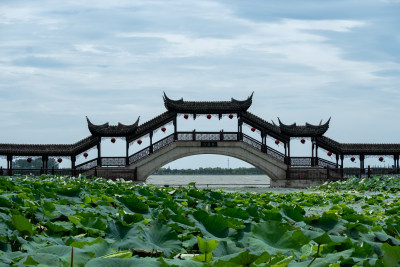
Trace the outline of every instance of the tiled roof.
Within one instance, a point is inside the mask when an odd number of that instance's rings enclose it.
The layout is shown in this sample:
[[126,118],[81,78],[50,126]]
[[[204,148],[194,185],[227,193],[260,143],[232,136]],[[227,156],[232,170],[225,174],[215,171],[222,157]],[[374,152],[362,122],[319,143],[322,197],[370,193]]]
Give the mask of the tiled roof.
[[70,156],[78,154],[96,145],[100,141],[100,137],[90,136],[73,144],[0,144],[0,154],[3,155],[12,154],[14,155],[25,156]]
[[245,112],[251,106],[253,93],[245,100],[237,100],[233,98],[229,101],[206,101],[202,102],[198,101],[184,101],[183,98],[177,100],[173,100],[167,97],[164,92],[164,104],[168,111],[183,113],[204,114],[210,113],[211,114],[221,114],[232,113]]
[[90,131],[92,135],[96,136],[109,137],[125,137],[131,135],[133,135],[137,129],[139,121],[139,117],[136,122],[130,125],[126,125],[119,123],[117,124],[119,125],[109,125],[108,121],[106,124],[98,125],[92,124],[88,117],[86,117],[88,124],[89,131]]
[[279,118],[278,119],[280,126],[281,133],[285,134],[292,137],[310,137],[321,136],[328,130],[329,126],[330,118],[326,123],[318,125],[314,125],[307,123],[303,126],[297,126],[296,123],[290,125],[286,125],[281,122]]

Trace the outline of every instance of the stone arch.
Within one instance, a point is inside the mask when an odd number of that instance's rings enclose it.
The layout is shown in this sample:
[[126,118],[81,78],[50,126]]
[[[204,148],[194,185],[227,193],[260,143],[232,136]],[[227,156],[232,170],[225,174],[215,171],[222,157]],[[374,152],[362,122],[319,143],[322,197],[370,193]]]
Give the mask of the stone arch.
[[178,159],[193,155],[208,154],[224,155],[236,158],[244,161],[257,168],[268,176],[269,176],[272,181],[285,179],[286,175],[287,165],[265,154],[260,151],[256,150],[241,142],[219,142],[217,147],[201,147],[199,142],[181,142],[177,141],[159,151],[156,152],[141,160],[137,163],[131,165],[127,168],[133,169],[137,168],[137,177],[139,181],[145,181],[149,175],[161,167]]

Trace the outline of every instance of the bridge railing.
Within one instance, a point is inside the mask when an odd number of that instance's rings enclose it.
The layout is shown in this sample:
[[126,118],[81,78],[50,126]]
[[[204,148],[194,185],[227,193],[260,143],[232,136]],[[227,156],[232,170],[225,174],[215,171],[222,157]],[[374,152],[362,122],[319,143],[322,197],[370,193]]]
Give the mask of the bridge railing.
[[245,134],[243,134],[243,142],[260,151],[265,153],[270,156],[282,162],[285,162],[285,155],[282,153],[264,144]]
[[290,167],[287,175],[287,179],[314,179],[335,180],[346,179],[350,177],[368,178],[374,175],[393,175],[400,174],[400,170],[391,168],[332,168],[328,167],[324,168],[306,167]]
[[94,168],[97,167],[98,163],[98,159],[96,158],[91,160],[90,160],[86,162],[82,163],[78,165],[76,165],[76,169],[79,170],[89,170]]
[[174,142],[174,134],[172,134],[168,136],[153,144],[153,152],[155,152],[165,147]]
[[126,166],[126,157],[101,157],[101,166],[109,167],[114,166]]
[[317,157],[316,160],[316,165],[317,165],[324,168],[328,167],[331,168],[336,168],[341,166],[337,166],[336,163],[320,158]]
[[239,136],[238,138],[239,133],[237,132],[222,132],[224,131],[216,132],[199,132],[194,131],[190,132],[178,132],[177,135],[177,140],[180,141],[239,141]]

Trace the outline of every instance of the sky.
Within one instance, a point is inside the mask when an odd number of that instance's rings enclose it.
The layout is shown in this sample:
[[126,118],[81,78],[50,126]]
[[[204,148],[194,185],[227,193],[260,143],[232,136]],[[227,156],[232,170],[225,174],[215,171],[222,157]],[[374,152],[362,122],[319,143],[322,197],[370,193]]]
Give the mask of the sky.
[[[400,143],[400,15],[400,0],[319,0],[183,1],[88,0],[84,1],[1,0],[0,8],[0,143],[72,143],[89,136],[85,115],[98,125],[105,122],[131,124],[140,116],[141,124],[165,111],[162,98],[164,90],[170,98],[197,101],[245,99],[254,91],[253,103],[249,111],[269,121],[279,118],[285,123],[316,124],[331,117],[330,127],[326,135],[340,142]],[[227,166],[227,157],[198,156],[171,162],[170,167],[192,167]],[[180,126],[220,131],[221,127],[235,127],[226,122],[199,120]],[[308,147],[296,145],[297,154],[311,153]],[[249,166],[242,162],[231,159],[230,166]],[[117,147],[105,144],[110,154],[116,153]]]

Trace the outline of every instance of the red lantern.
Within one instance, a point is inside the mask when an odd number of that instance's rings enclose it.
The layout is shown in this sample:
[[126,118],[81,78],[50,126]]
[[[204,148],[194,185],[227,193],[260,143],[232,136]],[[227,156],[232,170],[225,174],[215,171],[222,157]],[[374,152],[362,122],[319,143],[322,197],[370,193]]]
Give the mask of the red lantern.
[[88,153],[85,152],[83,155],[86,159],[88,157]]
[[353,157],[352,156],[350,160],[353,162],[355,161],[355,158]]
[[280,140],[279,142],[279,140],[275,140],[275,144],[278,145],[279,145]]
[[381,162],[385,159],[383,157],[379,157],[379,161]]
[[59,159],[57,160],[60,164],[62,162],[62,158],[58,158]]
[[186,119],[190,118],[189,117],[189,115],[185,114],[184,117]]
[[328,156],[332,156],[332,152],[329,151],[327,154]]
[[301,143],[304,144],[306,142],[305,139],[301,139]]
[[32,162],[32,158],[27,158],[27,162],[30,163]]
[[211,119],[212,116],[209,114],[208,116],[207,114],[207,119]]
[[233,119],[234,116],[231,114],[229,116],[230,119]]
[[166,128],[164,127],[160,129],[164,132],[166,131]]
[[137,142],[140,146],[142,144],[142,140],[138,140]]
[[251,127],[251,131],[254,132],[256,131],[256,128],[253,127],[252,129]]
[[113,137],[111,140],[112,143],[115,143],[116,141],[115,137],[114,139]]

